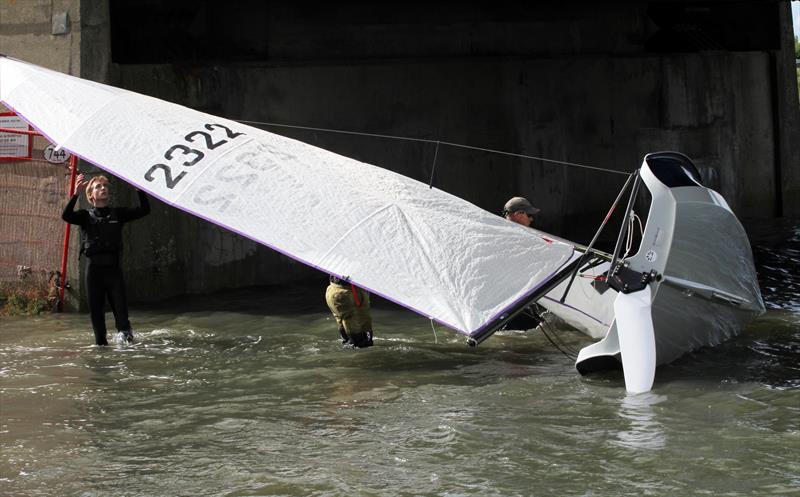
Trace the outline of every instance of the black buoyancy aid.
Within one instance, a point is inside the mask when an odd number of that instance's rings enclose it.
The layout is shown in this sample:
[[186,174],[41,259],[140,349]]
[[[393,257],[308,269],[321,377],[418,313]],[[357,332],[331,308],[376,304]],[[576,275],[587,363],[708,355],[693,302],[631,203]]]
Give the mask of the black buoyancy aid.
[[123,223],[119,221],[116,210],[112,208],[104,209],[93,208],[88,210],[89,216],[89,222],[82,226],[81,234],[82,238],[81,250],[86,256],[91,257],[97,254],[118,254],[122,246],[122,227]]

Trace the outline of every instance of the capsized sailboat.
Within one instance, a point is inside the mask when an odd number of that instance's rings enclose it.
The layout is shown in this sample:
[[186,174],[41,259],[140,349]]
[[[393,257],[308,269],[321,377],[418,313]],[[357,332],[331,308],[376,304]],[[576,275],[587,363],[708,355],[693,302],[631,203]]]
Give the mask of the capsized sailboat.
[[[648,391],[652,385],[655,366],[669,363],[686,353],[705,346],[713,346],[736,335],[751,321],[765,310],[758,283],[750,245],[744,229],[722,196],[703,185],[698,170],[686,156],[673,152],[647,154],[637,174],[630,199],[635,198],[638,184],[649,192],[650,204],[638,251],[628,257],[621,257],[621,239],[627,234],[621,230],[613,256],[587,251],[572,288],[568,290],[569,282],[565,281],[539,301],[542,306],[599,341],[581,350],[575,366],[582,373],[606,369],[622,364],[627,389],[633,392]],[[626,218],[633,211],[629,202]]]
[[[735,305],[755,315],[762,306],[752,270],[740,276],[744,283],[718,287],[714,278],[695,278],[692,259],[671,273],[669,261],[677,243],[708,247],[697,233],[681,231],[684,205],[703,203],[703,194],[715,205],[724,205],[722,198],[694,182],[690,194],[654,173],[653,187],[647,177],[654,167],[646,158],[640,177],[654,195],[653,207],[647,225],[647,255],[608,260],[610,291],[592,293],[575,273],[597,268],[599,252],[513,224],[464,200],[404,176],[253,127],[129,91],[69,76],[6,57],[0,57],[0,100],[57,145],[171,205],[254,240],[320,270],[352,282],[467,336],[476,345],[538,301],[601,340],[578,361],[579,371],[608,360],[622,360],[628,390],[650,390],[656,364],[738,332],[745,319],[728,319],[720,331],[713,330],[718,314],[715,306],[700,333],[670,331],[680,314],[660,305],[662,295],[706,295],[699,306]],[[735,236],[743,248],[748,241],[740,227],[719,232],[719,236]],[[619,275],[648,281],[634,286],[616,285]],[[720,217],[701,209],[688,215],[708,218],[708,225]],[[671,343],[675,350],[665,355],[658,347]],[[738,224],[728,208],[728,224]],[[656,201],[656,193],[663,191],[664,201]],[[303,199],[303,209],[296,209],[297,199]],[[743,250],[734,255],[748,259]]]

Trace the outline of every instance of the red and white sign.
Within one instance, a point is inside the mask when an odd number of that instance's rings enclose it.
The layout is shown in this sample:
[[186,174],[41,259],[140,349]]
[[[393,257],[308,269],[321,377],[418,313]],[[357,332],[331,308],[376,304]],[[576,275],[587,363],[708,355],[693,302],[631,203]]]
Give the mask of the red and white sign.
[[[21,134],[5,132],[0,132],[0,160],[4,159],[8,160],[25,159],[31,159],[32,151],[32,137],[28,134]],[[11,129],[23,131],[30,131],[31,129],[27,123],[21,118],[13,113],[5,112],[7,113],[0,113],[0,128]]]

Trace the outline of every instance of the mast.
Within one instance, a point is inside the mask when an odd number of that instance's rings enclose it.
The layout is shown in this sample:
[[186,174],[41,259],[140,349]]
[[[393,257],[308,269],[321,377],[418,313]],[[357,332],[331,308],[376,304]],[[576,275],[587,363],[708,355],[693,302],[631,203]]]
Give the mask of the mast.
[[543,281],[533,292],[513,305],[493,321],[488,322],[483,328],[472,335],[468,341],[469,346],[476,346],[488,338],[497,331],[501,329],[504,325],[524,311],[532,304],[539,300],[570,276],[580,265],[582,261],[582,257],[574,254],[573,259],[560,270],[548,279]]

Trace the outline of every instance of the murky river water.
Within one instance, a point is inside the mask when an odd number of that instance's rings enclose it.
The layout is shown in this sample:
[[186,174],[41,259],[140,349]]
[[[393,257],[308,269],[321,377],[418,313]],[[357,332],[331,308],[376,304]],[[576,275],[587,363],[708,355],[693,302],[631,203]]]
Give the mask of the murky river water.
[[[139,344],[94,348],[86,315],[54,315],[38,318],[0,318],[0,496],[25,496],[490,495],[593,496],[800,495],[800,226],[789,226],[781,239],[767,240],[755,250],[769,311],[738,337],[717,348],[700,351],[659,369],[653,393],[628,397],[620,374],[585,377],[539,333],[501,333],[473,350],[459,336],[439,328],[434,336],[429,321],[385,303],[375,302],[376,346],[365,350],[342,349],[323,300],[324,286],[229,293],[131,310]],[[559,336],[574,348],[588,343],[581,335],[563,329]]]

